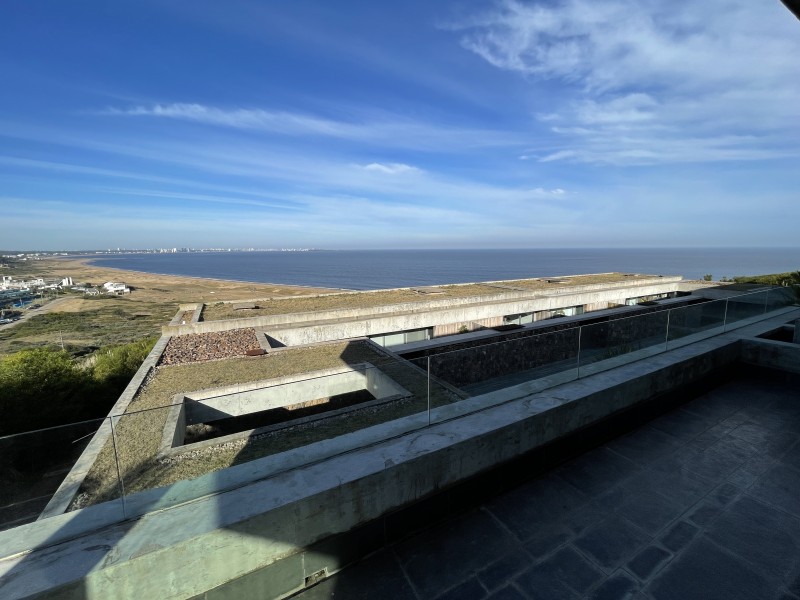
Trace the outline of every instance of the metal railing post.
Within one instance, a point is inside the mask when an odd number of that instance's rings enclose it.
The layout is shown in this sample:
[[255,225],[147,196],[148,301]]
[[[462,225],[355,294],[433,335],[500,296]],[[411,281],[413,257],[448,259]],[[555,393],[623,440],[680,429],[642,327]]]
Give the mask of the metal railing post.
[[723,333],[726,331],[727,321],[728,308],[729,300],[727,297],[725,300],[725,308],[723,320]]
[[583,327],[579,325],[578,330],[577,358],[576,378],[580,378],[580,365],[581,351],[582,329]]
[[109,417],[109,421],[111,428],[112,438],[112,442],[118,479],[121,495],[123,516],[127,516],[126,511],[125,494],[124,483],[121,472],[119,460],[118,447],[116,439],[116,433],[113,421],[113,417]]
[[427,358],[427,400],[428,404],[427,408],[428,416],[428,424],[430,427],[431,421],[431,403],[430,384],[431,380],[430,361],[430,354],[425,358]]
[[766,314],[768,305],[769,295],[770,289],[768,288],[766,292],[765,302],[764,307],[764,314]]
[[670,322],[670,318],[672,310],[668,308],[667,313],[667,321],[666,325],[665,342],[665,351],[669,350],[668,349],[669,333]]

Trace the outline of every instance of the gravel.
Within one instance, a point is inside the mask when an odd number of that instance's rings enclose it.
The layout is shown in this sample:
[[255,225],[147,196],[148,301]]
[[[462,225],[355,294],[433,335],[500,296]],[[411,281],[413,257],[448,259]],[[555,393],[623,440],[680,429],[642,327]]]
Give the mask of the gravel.
[[168,343],[158,365],[165,366],[192,363],[247,355],[248,351],[260,350],[254,329],[249,328],[218,332],[199,334],[191,334],[172,337]]

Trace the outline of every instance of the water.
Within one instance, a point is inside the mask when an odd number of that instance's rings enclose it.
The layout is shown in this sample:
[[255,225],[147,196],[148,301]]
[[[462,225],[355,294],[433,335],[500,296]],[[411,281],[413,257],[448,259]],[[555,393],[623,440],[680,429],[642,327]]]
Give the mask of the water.
[[96,265],[155,273],[256,282],[348,289],[371,289],[608,272],[612,271],[683,276],[688,279],[700,279],[707,273],[715,278],[794,271],[800,269],[800,248],[650,249],[524,249],[502,250],[374,250],[287,252],[233,252],[158,254],[128,254],[97,257],[92,260]]

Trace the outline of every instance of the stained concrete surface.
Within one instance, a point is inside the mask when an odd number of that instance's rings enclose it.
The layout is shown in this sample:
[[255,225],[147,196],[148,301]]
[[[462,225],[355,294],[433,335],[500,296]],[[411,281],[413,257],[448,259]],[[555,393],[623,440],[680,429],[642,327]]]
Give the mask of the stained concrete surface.
[[463,515],[452,516],[438,525],[390,546],[295,596],[299,600],[380,598],[420,600],[585,599],[679,600],[800,599],[800,393],[795,382],[763,375],[743,375],[619,438],[559,466]]

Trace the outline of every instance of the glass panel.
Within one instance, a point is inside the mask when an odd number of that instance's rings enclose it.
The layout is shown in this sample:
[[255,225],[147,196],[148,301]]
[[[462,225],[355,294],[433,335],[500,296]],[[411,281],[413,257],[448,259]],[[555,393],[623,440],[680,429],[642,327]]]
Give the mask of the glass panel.
[[421,329],[407,332],[405,336],[405,343],[421,341],[428,339],[427,330]]
[[660,311],[583,326],[580,343],[580,366],[579,375],[583,376],[621,365],[665,350],[667,327],[668,311]]
[[697,339],[721,333],[724,324],[726,300],[717,300],[676,308],[670,310],[668,339],[671,342],[685,338],[684,342],[689,342]]
[[767,297],[767,291],[740,295],[729,298],[728,305],[726,323],[728,325],[734,325],[739,322],[761,316],[765,313]]
[[392,334],[388,334],[384,336],[384,343],[383,345],[387,347],[397,345],[402,345],[405,341],[405,333],[394,333]]
[[798,293],[800,293],[800,288],[786,287],[773,287],[768,291],[767,308],[767,312],[775,310],[795,304],[798,300]]
[[[99,419],[7,436],[0,438],[0,531],[37,520],[105,420]],[[109,478],[106,499],[119,497],[119,483],[114,471]],[[48,512],[49,516],[83,506],[72,502],[69,495],[64,495],[64,504],[60,511],[51,506]]]
[[[430,357],[432,379],[441,382],[465,397],[477,396],[541,379],[573,370],[572,379],[576,376],[578,341],[578,329],[574,327],[537,335],[530,331],[512,334],[498,334],[499,342],[465,344],[461,349],[435,354]],[[475,405],[475,411],[483,405]],[[529,388],[525,393],[531,393]]]
[[[115,435],[129,514],[134,515],[194,499],[253,481],[255,471],[259,478],[315,461],[427,425],[428,383],[426,371],[406,362],[371,352],[369,358],[373,366],[354,364],[335,373],[297,379],[272,385],[265,382],[244,383],[216,390],[202,390],[177,397],[174,405],[127,413],[114,417]],[[356,432],[363,432],[358,438],[343,438],[340,443],[316,444]],[[227,469],[256,460],[260,461],[257,469]],[[392,421],[392,430],[365,430]]]

